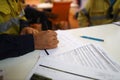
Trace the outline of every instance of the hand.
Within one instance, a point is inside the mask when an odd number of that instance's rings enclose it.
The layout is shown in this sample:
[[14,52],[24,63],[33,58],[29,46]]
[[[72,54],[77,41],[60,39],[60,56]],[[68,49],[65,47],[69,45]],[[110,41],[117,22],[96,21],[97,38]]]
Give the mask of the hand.
[[27,34],[36,34],[41,31],[41,24],[31,24],[30,27],[27,27],[23,28],[20,34],[22,35]]
[[26,28],[23,28],[20,34],[20,35],[29,34],[35,34],[39,33],[39,31],[33,28],[29,27],[24,27]]
[[49,30],[47,31],[42,31],[37,34],[33,35],[34,39],[34,45],[35,49],[39,50],[40,49],[49,49],[56,48],[59,41],[57,39],[57,33],[53,31]]

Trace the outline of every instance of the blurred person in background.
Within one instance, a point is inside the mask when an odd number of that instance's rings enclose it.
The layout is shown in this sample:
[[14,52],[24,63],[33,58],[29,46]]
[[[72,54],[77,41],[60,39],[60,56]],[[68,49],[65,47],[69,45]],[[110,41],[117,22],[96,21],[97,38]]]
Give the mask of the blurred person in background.
[[111,23],[113,22],[120,21],[120,0],[88,0],[84,8],[79,11],[78,19],[79,23],[79,26],[82,27],[91,26],[105,24]]

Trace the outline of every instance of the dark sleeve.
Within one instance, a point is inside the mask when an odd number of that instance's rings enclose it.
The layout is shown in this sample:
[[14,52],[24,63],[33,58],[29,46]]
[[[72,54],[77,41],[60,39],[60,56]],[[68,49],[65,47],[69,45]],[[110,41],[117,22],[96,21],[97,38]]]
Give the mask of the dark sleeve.
[[41,11],[39,11],[34,8],[30,7],[31,6],[26,6],[25,10],[24,8],[25,13],[25,17],[26,17],[30,25],[31,24],[38,23],[42,24],[42,30],[46,30],[50,29],[51,30],[52,29],[52,25],[51,21],[49,21],[48,17],[46,13],[47,12]]
[[29,26],[29,22],[24,20],[20,20],[20,32],[24,27],[28,27]]
[[34,43],[33,36],[31,35],[22,35],[16,36],[14,35],[0,34],[0,60],[3,59],[11,57],[15,57],[23,55],[34,50]]

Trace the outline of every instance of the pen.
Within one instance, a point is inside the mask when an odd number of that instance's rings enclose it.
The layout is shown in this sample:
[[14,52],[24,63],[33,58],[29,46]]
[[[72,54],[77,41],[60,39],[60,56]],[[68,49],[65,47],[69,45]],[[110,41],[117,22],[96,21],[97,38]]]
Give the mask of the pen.
[[99,41],[103,42],[105,40],[98,38],[87,36],[80,36],[83,38],[89,39],[97,41]]
[[45,49],[43,50],[45,51],[47,55],[49,55],[48,51]]
[[[48,30],[48,25],[45,20],[44,23],[46,26],[46,30]],[[43,50],[45,51],[47,55],[49,55],[48,51],[45,49]]]

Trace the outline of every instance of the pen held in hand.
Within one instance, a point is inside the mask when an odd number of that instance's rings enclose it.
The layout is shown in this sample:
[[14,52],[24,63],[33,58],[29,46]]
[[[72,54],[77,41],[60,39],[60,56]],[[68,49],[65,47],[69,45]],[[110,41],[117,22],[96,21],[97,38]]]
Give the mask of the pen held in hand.
[[82,38],[91,39],[92,40],[104,42],[104,40],[99,38],[92,37],[88,36],[81,36]]
[[[44,21],[44,22],[46,26],[46,30],[48,30],[48,25],[46,21]],[[49,55],[48,51],[45,49],[44,50],[47,55]]]
[[48,51],[45,49],[44,50],[47,55],[49,55]]

